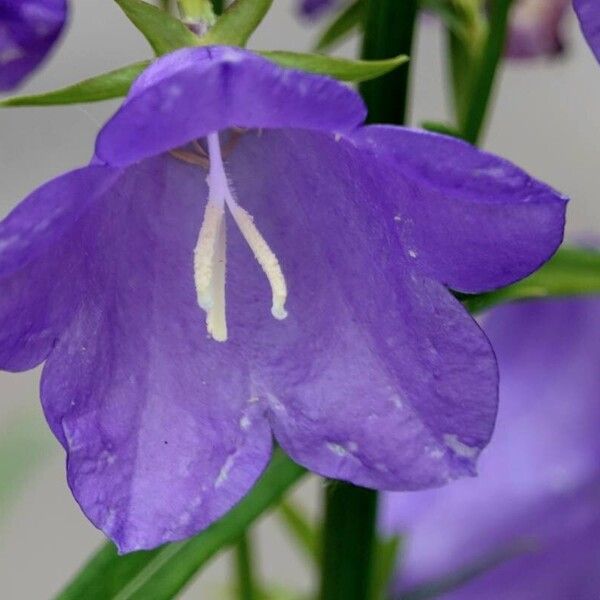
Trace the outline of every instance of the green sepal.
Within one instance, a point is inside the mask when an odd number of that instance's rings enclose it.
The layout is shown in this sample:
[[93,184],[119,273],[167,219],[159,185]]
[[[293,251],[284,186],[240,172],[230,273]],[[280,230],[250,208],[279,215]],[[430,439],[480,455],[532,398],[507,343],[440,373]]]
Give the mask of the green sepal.
[[200,45],[220,45],[245,46],[249,39],[266,15],[271,7],[273,0],[237,0],[219,17],[216,23],[200,40]]
[[[0,101],[0,107],[49,106],[96,102],[126,96],[134,80],[150,65],[150,61],[142,61],[80,82],[57,90],[35,95],[17,96]],[[381,61],[366,61],[350,60],[310,54],[303,54],[279,51],[265,51],[257,53],[285,67],[293,67],[315,73],[327,75],[346,81],[362,81],[380,76],[405,63],[408,59],[403,56]]]
[[573,248],[561,248],[555,256],[537,271],[528,277],[517,283],[495,291],[478,295],[458,295],[470,312],[478,313],[500,304],[522,300],[541,298],[562,297],[600,294],[600,252],[593,250],[588,250]]
[[408,62],[409,58],[403,55],[383,60],[354,60],[334,57],[318,54],[310,54],[281,51],[259,51],[258,53],[284,67],[298,69],[313,73],[329,76],[342,81],[355,82],[367,81],[383,75]]
[[460,137],[460,133],[457,128],[450,124],[434,121],[425,121],[421,123],[421,127],[426,130],[432,132],[459,138]]
[[143,70],[149,66],[150,61],[143,61],[103,74],[57,90],[35,95],[17,96],[0,101],[0,107],[39,106],[67,105],[72,104],[96,102],[126,96],[134,80]]
[[328,25],[319,38],[315,47],[317,51],[322,51],[342,42],[361,26],[363,21],[366,2],[365,0],[356,0],[337,15],[332,22]]
[[277,449],[269,466],[257,484],[230,512],[198,535],[186,541],[166,545],[155,550],[118,556],[112,544],[107,543],[89,560],[56,600],[79,600],[83,598],[109,600],[169,600],[175,597],[207,562],[221,550],[235,543],[251,523],[280,501],[285,492],[304,475],[305,471]]
[[115,0],[125,14],[133,24],[144,36],[158,57],[183,47],[200,45],[200,38],[191,31],[180,21],[166,12],[141,0]]

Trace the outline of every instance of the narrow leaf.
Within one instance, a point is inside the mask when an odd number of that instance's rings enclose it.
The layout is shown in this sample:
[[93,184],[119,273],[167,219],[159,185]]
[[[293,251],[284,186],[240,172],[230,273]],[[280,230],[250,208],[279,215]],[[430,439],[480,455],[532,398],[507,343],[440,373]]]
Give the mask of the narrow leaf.
[[78,103],[88,103],[121,97],[127,94],[132,83],[143,70],[149,66],[150,61],[143,61],[97,76],[88,79],[61,89],[35,95],[19,96],[0,101],[0,107],[35,106],[67,105]]
[[293,462],[278,450],[261,479],[243,500],[221,519],[193,538],[186,541],[167,545],[149,552],[139,552],[119,557],[112,544],[107,543],[92,557],[66,589],[58,596],[57,600],[146,600],[171,600],[210,559],[221,550],[237,541],[250,524],[279,501],[285,492],[303,476],[305,470]]
[[320,532],[312,525],[302,511],[290,501],[282,501],[279,507],[279,514],[283,523],[290,534],[297,543],[297,547],[302,551],[304,555],[314,566],[318,566],[321,550]]
[[527,299],[600,294],[600,252],[593,250],[589,250],[570,248],[563,248],[548,262],[536,272],[527,278],[517,283],[493,292],[473,296],[458,295],[470,311],[474,313],[480,312],[502,303]]
[[363,19],[365,6],[365,0],[355,0],[332,21],[321,35],[315,47],[317,51],[323,51],[344,40],[356,29],[361,25]]
[[193,33],[180,21],[166,12],[141,0],[115,0],[133,24],[145,37],[153,49],[156,55],[162,55],[183,47],[198,46],[200,38]]
[[309,54],[281,51],[260,51],[259,54],[285,67],[298,69],[310,72],[329,76],[342,81],[359,82],[376,78],[387,73],[404,64],[409,60],[407,56],[402,55],[390,59],[369,61],[365,60],[354,60],[334,57],[318,54]]
[[201,38],[201,45],[218,45],[245,46],[251,36],[263,19],[271,7],[273,0],[236,0],[218,19],[213,28]]
[[374,568],[372,583],[372,588],[370,597],[374,600],[385,600],[391,580],[397,566],[397,560],[402,540],[399,536],[394,536],[389,538],[382,538],[378,539],[375,551]]

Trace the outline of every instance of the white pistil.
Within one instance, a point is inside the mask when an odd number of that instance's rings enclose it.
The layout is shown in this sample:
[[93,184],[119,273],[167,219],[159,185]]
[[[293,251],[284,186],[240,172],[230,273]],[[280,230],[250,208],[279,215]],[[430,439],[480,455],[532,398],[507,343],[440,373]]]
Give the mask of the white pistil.
[[208,177],[209,197],[194,254],[194,273],[198,304],[207,313],[206,322],[208,333],[217,341],[227,341],[227,333],[225,298],[226,260],[226,236],[225,205],[229,208],[234,220],[269,282],[272,294],[272,315],[279,320],[286,319],[285,303],[287,298],[287,285],[278,259],[256,227],[252,216],[237,203],[228,183],[223,163],[218,133],[207,135],[210,164]]

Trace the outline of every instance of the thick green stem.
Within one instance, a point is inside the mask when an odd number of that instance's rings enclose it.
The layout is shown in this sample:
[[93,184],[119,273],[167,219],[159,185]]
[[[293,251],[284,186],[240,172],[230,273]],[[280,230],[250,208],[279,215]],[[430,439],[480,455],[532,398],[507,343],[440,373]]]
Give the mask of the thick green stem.
[[325,489],[326,505],[323,552],[323,569],[321,585],[321,600],[364,600],[368,598],[372,583],[373,567],[373,556],[375,547],[377,503],[377,492],[339,482],[333,482]]
[[463,113],[460,120],[459,127],[462,137],[473,144],[477,143],[481,134],[489,105],[497,72],[505,46],[509,13],[513,0],[490,0],[489,31],[479,59],[476,63],[469,85]]
[[238,541],[235,547],[235,557],[237,577],[238,595],[239,600],[256,600],[255,585],[253,575],[252,554],[251,545],[248,533],[245,533]]
[[225,4],[224,0],[213,0],[213,9],[216,15],[222,14],[222,13],[224,9],[224,4]]
[[[362,59],[380,59],[389,58],[402,54],[411,55],[414,28],[417,11],[418,0],[367,0],[365,15]],[[407,92],[409,81],[409,69],[407,64],[378,79],[364,83],[359,87],[369,109],[368,121],[373,122],[401,124],[405,121],[407,108]]]

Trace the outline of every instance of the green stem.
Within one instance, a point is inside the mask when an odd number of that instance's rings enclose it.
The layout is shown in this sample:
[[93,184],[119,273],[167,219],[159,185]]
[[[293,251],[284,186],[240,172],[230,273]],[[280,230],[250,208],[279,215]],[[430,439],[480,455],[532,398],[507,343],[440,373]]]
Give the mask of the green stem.
[[489,29],[486,40],[470,81],[464,112],[459,124],[461,135],[464,139],[474,144],[478,142],[482,130],[489,105],[497,72],[505,46],[509,13],[513,0],[491,0],[489,19]]
[[213,8],[214,12],[218,15],[223,13],[224,7],[224,0],[213,0]]
[[[379,59],[390,58],[402,54],[411,55],[414,28],[417,12],[418,0],[367,0],[365,15],[362,59]],[[368,121],[373,122],[401,124],[405,122],[407,107],[407,91],[409,83],[409,68],[403,67],[377,79],[361,84],[360,89],[369,109]]]
[[321,600],[364,600],[368,598],[372,583],[373,567],[373,557],[376,537],[377,492],[339,482],[331,482],[325,489],[326,503],[323,554],[323,571],[321,585]]
[[239,600],[256,600],[255,587],[253,576],[252,556],[251,545],[248,533],[244,533],[238,541],[235,548],[235,556],[238,584],[238,594]]

